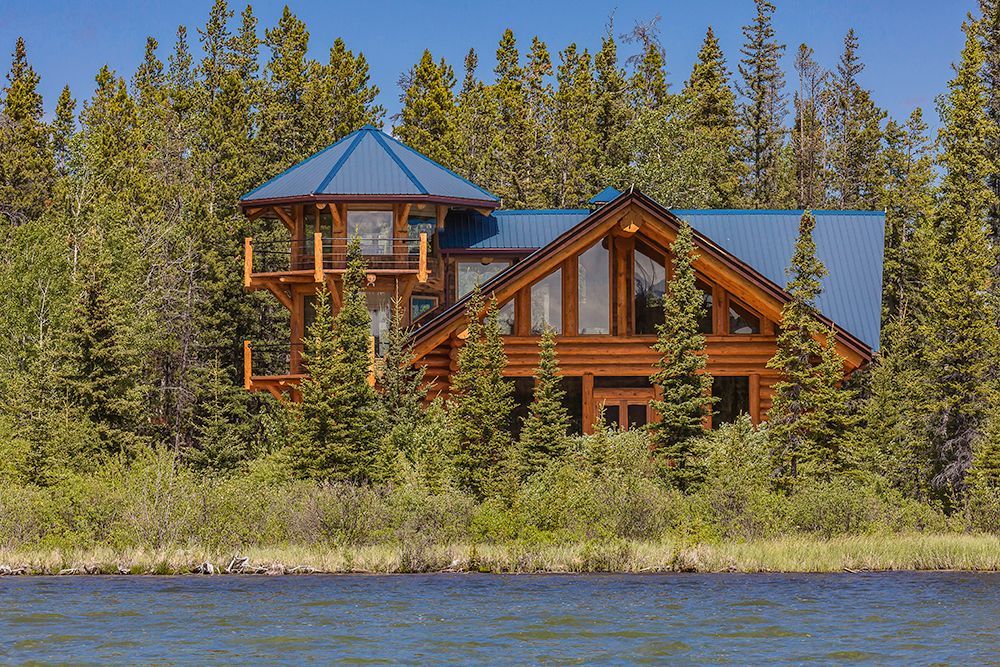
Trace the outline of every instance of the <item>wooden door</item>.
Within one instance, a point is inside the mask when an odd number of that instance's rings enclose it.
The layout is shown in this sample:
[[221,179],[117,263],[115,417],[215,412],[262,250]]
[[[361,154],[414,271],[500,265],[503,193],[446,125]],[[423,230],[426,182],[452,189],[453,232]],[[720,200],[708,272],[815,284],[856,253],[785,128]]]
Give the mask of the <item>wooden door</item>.
[[602,407],[604,411],[604,420],[606,427],[616,425],[622,430],[626,430],[643,427],[653,419],[653,412],[649,405],[653,397],[653,389],[594,389],[595,414],[600,414]]

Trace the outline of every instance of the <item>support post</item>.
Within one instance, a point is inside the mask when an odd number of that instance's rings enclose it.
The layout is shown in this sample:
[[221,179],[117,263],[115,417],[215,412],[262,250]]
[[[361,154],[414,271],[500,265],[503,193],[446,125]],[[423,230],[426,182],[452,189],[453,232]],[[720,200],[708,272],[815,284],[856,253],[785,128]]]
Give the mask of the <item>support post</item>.
[[749,397],[750,409],[750,416],[753,424],[757,425],[761,422],[760,397],[760,374],[752,374],[749,381],[750,399]]
[[419,255],[418,272],[417,276],[420,283],[426,283],[428,278],[427,259],[427,236],[426,232],[421,232],[419,235]]
[[253,255],[253,237],[246,237],[244,243],[244,271],[243,282],[245,288],[250,288],[252,281]]
[[244,366],[243,372],[244,378],[244,389],[248,391],[252,389],[253,385],[252,378],[252,350],[250,341],[244,340],[243,348]]
[[314,279],[316,283],[323,283],[323,257],[322,234],[319,230],[314,233]]
[[583,422],[583,430],[584,434],[589,434],[593,433],[594,422],[596,421],[596,414],[594,398],[594,375],[591,373],[584,373],[582,380],[582,396],[583,404],[582,408]]
[[369,337],[369,355],[370,369],[368,378],[368,382],[370,386],[374,387],[376,383],[375,368],[376,351],[375,340],[375,336],[373,335]]

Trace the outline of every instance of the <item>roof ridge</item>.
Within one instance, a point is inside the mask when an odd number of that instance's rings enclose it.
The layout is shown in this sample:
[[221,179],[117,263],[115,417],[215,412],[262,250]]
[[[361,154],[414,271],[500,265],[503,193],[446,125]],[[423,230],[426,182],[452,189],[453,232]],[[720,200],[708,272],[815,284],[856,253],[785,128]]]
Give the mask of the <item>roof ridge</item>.
[[345,151],[328,173],[314,190],[314,194],[322,192],[336,176],[345,163],[355,150],[363,137],[362,130],[359,130],[347,136],[357,135],[349,147]]
[[428,194],[428,190],[423,184],[402,161],[386,143],[383,137],[384,133],[377,130],[373,135],[376,141],[390,157],[393,161],[403,172],[420,193],[425,195]]
[[470,180],[458,174],[452,170],[411,147],[393,136],[382,131],[378,131],[380,135],[389,139],[398,145],[407,150],[438,168],[442,169],[454,177],[466,183],[475,188],[495,201],[499,201],[499,197],[483,188]]

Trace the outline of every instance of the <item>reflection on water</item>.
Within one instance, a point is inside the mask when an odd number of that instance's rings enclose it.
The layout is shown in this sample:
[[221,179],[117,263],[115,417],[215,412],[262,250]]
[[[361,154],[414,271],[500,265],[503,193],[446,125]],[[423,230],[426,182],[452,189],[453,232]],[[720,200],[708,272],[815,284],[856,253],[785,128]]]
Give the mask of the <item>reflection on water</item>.
[[809,575],[488,576],[482,575],[163,578],[156,577],[0,578],[0,663],[155,663],[159,664],[348,662],[517,663],[758,663],[764,661],[840,663],[848,662],[983,663],[1000,661],[1000,574],[940,573]]

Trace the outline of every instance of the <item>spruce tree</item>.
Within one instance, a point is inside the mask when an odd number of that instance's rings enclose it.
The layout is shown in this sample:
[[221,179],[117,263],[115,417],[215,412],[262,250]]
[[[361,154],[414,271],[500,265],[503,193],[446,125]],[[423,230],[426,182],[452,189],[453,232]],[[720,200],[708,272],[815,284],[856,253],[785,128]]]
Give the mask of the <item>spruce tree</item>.
[[857,53],[859,42],[852,28],[845,37],[844,48],[837,70],[826,93],[825,118],[829,138],[827,176],[832,206],[842,209],[872,209],[877,206],[882,187],[879,154],[881,138],[881,122],[885,115],[874,103],[869,92],[861,87],[858,78],[864,67]]
[[986,154],[992,157],[992,164],[988,180],[988,184],[993,194],[993,203],[990,209],[989,218],[990,241],[997,252],[997,260],[994,265],[993,274],[993,284],[996,297],[1000,301],[1000,0],[980,0],[981,18],[979,24],[979,34],[982,41],[984,62],[983,74],[986,96],[986,112],[989,119],[996,129],[988,142]]
[[798,208],[810,209],[822,206],[826,200],[825,187],[825,161],[826,143],[822,115],[822,106],[828,75],[813,59],[814,51],[805,44],[801,44],[794,64],[798,77],[798,87],[793,99],[795,115],[791,136],[791,145],[794,157],[796,188],[795,204]]
[[570,419],[562,400],[566,393],[561,384],[562,378],[557,357],[555,331],[546,324],[539,343],[539,364],[534,374],[535,384],[533,398],[528,414],[524,420],[519,439],[517,457],[522,479],[542,470],[551,462],[557,460],[565,454],[571,441],[567,435]]
[[627,40],[640,45],[640,53],[630,59],[634,69],[629,82],[632,104],[635,109],[659,110],[668,100],[668,85],[666,80],[665,53],[659,38],[659,27],[660,15],[647,22],[637,22]]
[[776,353],[767,365],[780,373],[781,379],[774,386],[773,404],[767,418],[777,476],[780,484],[790,488],[800,476],[827,479],[847,466],[848,459],[840,441],[846,420],[845,405],[850,395],[838,386],[843,376],[842,362],[835,349],[835,331],[826,328],[818,318],[816,302],[822,290],[821,280],[828,272],[817,256],[813,235],[816,222],[811,212],[807,211],[801,217],[798,237],[788,272],[789,280],[786,289],[791,299],[783,306]]
[[668,482],[683,491],[697,481],[697,468],[691,459],[693,439],[704,433],[704,420],[708,415],[714,400],[711,394],[712,378],[706,371],[705,338],[699,331],[699,322],[705,312],[702,291],[697,287],[694,266],[697,256],[694,246],[692,228],[684,221],[672,246],[673,271],[663,303],[664,323],[658,326],[658,338],[653,348],[660,356],[650,380],[659,397],[650,403],[658,417],[649,426],[652,441]]
[[194,468],[217,473],[231,472],[250,458],[249,429],[250,416],[246,406],[247,391],[233,384],[217,356],[205,368],[205,379],[199,383],[199,391],[196,402],[197,410],[194,418],[196,439],[194,445],[185,452],[185,457]]
[[377,377],[383,411],[388,427],[392,428],[398,426],[411,427],[422,418],[423,404],[427,395],[427,388],[424,377],[425,371],[424,367],[415,368],[412,363],[414,357],[409,332],[403,325],[404,307],[400,298],[392,300],[392,317],[385,343],[385,349],[381,364],[379,364]]
[[981,75],[984,55],[975,23],[965,23],[966,40],[961,59],[942,105],[942,126],[938,138],[943,150],[939,160],[944,170],[938,207],[934,255],[924,283],[921,298],[925,309],[920,331],[926,346],[925,356],[930,384],[930,431],[936,457],[936,473],[933,483],[945,500],[962,496],[975,442],[983,435],[990,411],[997,398],[996,375],[1000,346],[995,299],[988,290],[996,251],[988,244],[986,228],[988,211],[995,201],[986,181],[992,164],[987,151],[996,129],[985,113],[986,93]]
[[364,54],[360,52],[355,56],[341,38],[336,38],[330,52],[327,73],[332,82],[332,98],[329,105],[335,111],[335,119],[330,131],[331,141],[341,138],[367,124],[377,127],[382,127],[385,108],[375,102],[380,92],[378,86],[371,83],[369,65]]
[[49,131],[43,120],[42,98],[37,89],[40,79],[29,63],[24,39],[19,37],[16,41],[6,85],[0,98],[0,215],[16,225],[38,217],[45,209],[51,193],[54,175],[54,162],[49,146]]
[[556,142],[558,138],[556,123],[557,103],[552,85],[549,81],[553,73],[552,59],[545,42],[534,36],[524,69],[524,86],[528,111],[529,147],[533,157],[531,168],[534,175],[531,184],[535,206],[552,206],[554,198],[553,192],[558,190],[558,177],[553,172],[557,169],[558,159],[555,154],[557,147]]
[[572,208],[580,206],[598,190],[596,155],[599,152],[592,66],[589,54],[585,50],[579,54],[574,43],[560,53],[561,62],[557,73],[558,88],[555,94],[555,112],[551,153],[554,179],[551,204],[558,208]]
[[602,39],[601,49],[594,55],[595,83],[595,120],[598,150],[595,157],[598,180],[603,185],[610,185],[615,175],[626,166],[628,158],[624,142],[623,135],[633,111],[628,103],[627,92],[628,86],[625,72],[619,64],[617,45],[613,32],[613,22],[609,20],[608,27]]
[[429,50],[425,49],[419,63],[412,67],[407,77],[407,85],[401,97],[402,108],[398,117],[400,123],[393,128],[393,135],[416,150],[443,164],[450,164],[454,153],[454,107],[453,90],[455,79],[452,68],[442,59],[440,63],[435,62]]
[[736,208],[741,202],[741,183],[744,167],[737,154],[739,140],[735,96],[729,85],[729,75],[723,53],[711,27],[709,27],[683,94],[690,101],[689,116],[692,143],[699,145],[714,175],[710,182],[713,190],[706,198],[705,206],[712,208]]
[[[315,62],[307,57],[309,34],[304,23],[285,5],[281,18],[276,26],[265,31],[265,44],[272,53],[266,65],[267,85],[262,99],[260,136],[263,159],[267,167],[265,176],[276,174],[306,157],[316,148],[309,133],[303,131],[306,124],[304,99],[312,73],[316,73]],[[315,125],[311,123],[311,129],[315,132]],[[324,106],[330,101],[326,97]]]
[[457,480],[463,488],[481,499],[496,491],[502,468],[510,451],[509,416],[513,408],[512,385],[503,378],[506,360],[495,300],[490,301],[484,321],[479,320],[484,306],[482,296],[476,287],[468,303],[466,341],[459,353],[458,368],[451,380],[449,410],[456,450],[453,457]]
[[478,55],[474,49],[470,49],[465,58],[463,84],[456,103],[455,142],[455,154],[450,162],[457,172],[473,182],[482,184],[489,189],[494,187],[490,181],[494,172],[494,163],[497,144],[498,115],[493,94],[477,77]]
[[778,207],[781,188],[781,154],[785,130],[783,125],[785,114],[784,74],[778,62],[786,46],[776,41],[772,20],[776,7],[767,0],[755,0],[756,14],[752,24],[743,27],[744,43],[741,49],[742,58],[739,67],[743,84],[736,87],[745,100],[740,107],[740,116],[743,139],[741,154],[747,166],[745,194],[748,204],[755,208]]

